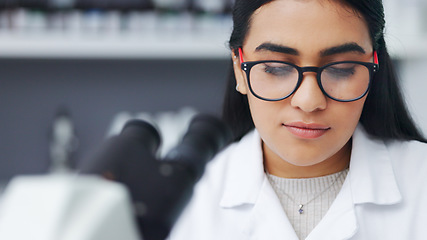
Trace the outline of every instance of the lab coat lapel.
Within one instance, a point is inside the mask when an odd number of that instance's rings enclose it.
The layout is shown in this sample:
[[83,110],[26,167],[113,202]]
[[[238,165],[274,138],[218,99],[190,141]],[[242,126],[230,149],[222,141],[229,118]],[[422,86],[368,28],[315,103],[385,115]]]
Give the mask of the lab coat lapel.
[[273,240],[277,239],[298,240],[297,236],[284,211],[276,194],[270,184],[264,172],[261,144],[261,140],[256,130],[240,141],[234,152],[230,157],[229,165],[229,171],[225,175],[227,184],[225,187],[221,201],[220,206],[230,212],[235,211],[241,213],[243,208],[246,213],[247,218],[239,220],[236,224],[239,224],[245,239],[266,239]]
[[265,176],[263,168],[263,160],[261,146],[261,140],[255,129],[253,132],[243,138],[238,144],[229,158],[229,166],[227,171],[224,175],[224,180],[227,184],[225,185],[220,204],[221,207],[228,208],[239,206],[245,204],[253,204],[257,201],[263,182]]
[[259,197],[251,211],[250,216],[243,226],[243,233],[249,237],[246,239],[261,240],[265,239],[272,240],[299,240],[281,205],[280,201],[277,196],[266,177],[265,177]]
[[[308,236],[307,240],[326,239],[330,240],[339,239],[350,239],[358,231],[358,224],[356,218],[355,205],[361,205],[368,203],[383,205],[389,205],[399,203],[402,199],[400,192],[397,185],[388,150],[383,141],[371,139],[359,125],[353,136],[353,145],[350,166],[350,170],[341,190],[337,197],[324,217]],[[248,219],[241,219],[241,227],[246,239],[298,239],[280,203],[263,170],[261,143],[259,135],[256,130],[251,134],[247,135],[236,148],[235,154],[231,155],[229,172],[225,174],[226,186],[220,203],[221,207],[233,211],[243,211],[247,212]]]
[[381,205],[392,205],[400,202],[402,198],[396,182],[389,153],[383,141],[371,139],[361,126],[358,126],[353,136],[353,142],[350,166],[350,170],[340,192],[328,211],[321,221],[309,235],[306,240],[325,239],[331,240],[336,239],[349,239],[358,231],[358,225],[356,215],[355,206],[370,203]]
[[358,227],[353,203],[352,198],[351,184],[347,177],[343,185],[341,190],[337,197],[326,214],[322,219],[319,224],[315,227],[306,239],[307,240],[321,240],[325,239],[332,240],[337,240],[350,239],[357,231]]
[[356,130],[353,136],[353,146],[350,167],[350,172],[349,176],[353,190],[353,200],[355,204],[372,203],[380,205],[391,205],[401,202],[402,197],[397,184],[389,152],[384,142],[381,140],[372,139],[364,130],[360,125]]

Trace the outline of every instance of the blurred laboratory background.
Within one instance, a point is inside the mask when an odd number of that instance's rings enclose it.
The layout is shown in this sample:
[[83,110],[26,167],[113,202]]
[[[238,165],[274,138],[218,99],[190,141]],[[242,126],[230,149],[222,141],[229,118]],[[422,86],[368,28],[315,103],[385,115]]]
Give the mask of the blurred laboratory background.
[[[220,115],[225,84],[230,65],[227,41],[232,28],[231,11],[233,0],[0,0],[0,110],[0,180],[5,181],[15,175],[46,173],[58,161],[65,161],[72,165],[77,163],[108,136],[115,133],[127,119],[135,117],[149,118],[170,131],[187,122],[191,116],[198,112]],[[400,75],[410,110],[426,135],[427,133],[427,114],[425,110],[427,83],[427,0],[384,0],[387,22],[386,39]]]

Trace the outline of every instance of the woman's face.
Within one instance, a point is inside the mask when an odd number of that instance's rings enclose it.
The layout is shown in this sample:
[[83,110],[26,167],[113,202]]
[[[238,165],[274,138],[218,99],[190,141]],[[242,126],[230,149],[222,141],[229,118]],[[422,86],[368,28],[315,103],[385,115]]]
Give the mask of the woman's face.
[[[306,177],[323,175],[341,170],[347,166],[350,158],[351,144],[350,139],[358,123],[366,97],[353,102],[340,102],[330,99],[323,94],[317,83],[316,73],[310,72],[304,73],[303,81],[298,90],[288,98],[280,101],[270,102],[259,99],[252,95],[247,85],[246,77],[238,61],[235,65],[235,72],[239,90],[243,94],[247,94],[250,108],[254,123],[263,140],[264,158],[267,169],[274,174],[286,177]],[[365,21],[350,9],[334,1],[302,0],[277,0],[264,5],[253,14],[249,31],[242,48],[244,61],[275,60],[290,62],[301,67],[312,66],[322,66],[328,63],[347,60],[367,62],[373,62],[373,51],[368,29]]]

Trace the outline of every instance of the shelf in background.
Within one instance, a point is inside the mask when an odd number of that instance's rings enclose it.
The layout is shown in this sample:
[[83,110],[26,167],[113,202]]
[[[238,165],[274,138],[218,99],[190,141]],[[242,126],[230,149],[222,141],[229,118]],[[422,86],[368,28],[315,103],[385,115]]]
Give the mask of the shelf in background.
[[229,57],[229,52],[227,48],[227,41],[229,37],[229,33],[201,34],[182,34],[171,32],[141,35],[132,34],[128,35],[124,34],[118,35],[99,35],[83,34],[79,35],[43,34],[5,34],[0,33],[0,57],[7,58],[123,58],[130,59],[134,58],[149,59],[165,58],[172,59],[178,58],[205,59],[210,59],[225,58]]
[[[70,11],[46,12],[20,8],[0,11],[0,58],[98,58],[121,59],[224,59],[229,58],[230,53],[227,44],[232,27],[232,19],[230,14],[198,14],[186,11],[173,13],[153,11],[139,11],[123,12],[112,10],[104,11],[74,10]],[[407,29],[408,24],[400,26],[397,22],[387,27],[386,39],[391,56],[396,59],[427,59],[427,32],[421,33],[422,27],[417,27],[421,30]]]
[[188,12],[170,13],[161,13],[153,11],[134,11],[130,12],[108,11],[82,11],[76,10],[64,12],[40,12],[23,9],[0,11],[0,58],[137,58],[147,59],[160,58],[189,58],[193,59],[204,58],[212,59],[221,58],[226,58],[230,55],[226,45],[232,26],[231,16],[227,14],[197,14]]

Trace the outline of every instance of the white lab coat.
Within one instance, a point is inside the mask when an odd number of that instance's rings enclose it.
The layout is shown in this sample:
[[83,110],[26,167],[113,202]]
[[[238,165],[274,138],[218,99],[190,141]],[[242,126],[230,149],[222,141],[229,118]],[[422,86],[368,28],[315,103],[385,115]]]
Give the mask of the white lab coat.
[[[427,144],[414,141],[403,142],[397,141],[386,143],[380,140],[371,139],[359,125],[353,136],[353,145],[349,173],[337,197],[324,217],[306,239],[312,240],[357,239],[417,240],[427,238]],[[204,176],[197,185],[192,199],[170,235],[170,240],[284,240],[298,239],[280,203],[263,170],[261,143],[259,135],[256,130],[243,137],[241,141],[230,146],[209,163]]]

